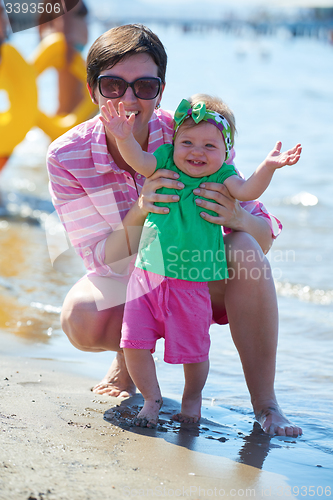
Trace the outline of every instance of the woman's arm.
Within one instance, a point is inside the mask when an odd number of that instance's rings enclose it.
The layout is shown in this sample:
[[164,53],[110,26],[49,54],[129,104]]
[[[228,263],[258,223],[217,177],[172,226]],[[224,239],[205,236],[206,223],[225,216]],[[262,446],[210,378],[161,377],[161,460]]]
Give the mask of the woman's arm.
[[[264,253],[267,253],[271,247],[274,239],[274,236],[270,227],[265,218],[250,213],[247,209],[242,207],[238,200],[231,196],[227,188],[224,184],[212,183],[201,184],[199,189],[194,190],[194,194],[207,198],[207,200],[203,200],[199,198],[195,200],[197,205],[204,209],[213,210],[218,216],[213,216],[203,211],[200,214],[205,220],[231,229],[235,231],[244,231],[253,236],[261,247]],[[215,203],[208,200],[213,200],[217,203]]]
[[120,273],[126,268],[128,260],[120,261],[129,257],[137,252],[143,225],[148,213],[168,214],[169,208],[161,206],[156,206],[155,202],[165,203],[174,202],[178,202],[179,196],[171,194],[169,195],[156,193],[157,190],[163,187],[174,189],[181,189],[185,186],[177,180],[178,174],[169,170],[164,169],[160,169],[153,174],[150,178],[146,179],[138,199],[126,215],[119,227],[108,236],[105,245],[105,264],[108,264],[115,272]]
[[140,145],[136,140],[132,132],[135,120],[135,114],[133,113],[128,117],[126,117],[126,113],[122,102],[119,102],[118,111],[114,108],[112,101],[108,99],[107,106],[101,106],[101,115],[100,119],[104,125],[105,129],[115,138],[119,151],[125,162],[133,168],[137,172],[147,177],[150,177],[156,169],[157,161],[154,155],[143,151]]
[[[93,270],[102,276],[113,276],[116,272],[109,264],[124,259],[136,251],[143,223],[149,212],[162,213],[168,213],[168,208],[154,205],[155,202],[166,203],[179,201],[179,197],[172,194],[168,195],[155,193],[160,188],[181,189],[185,186],[177,180],[179,176],[176,172],[164,169],[157,170],[150,178],[146,179],[139,197],[121,222],[120,214],[115,213],[111,219],[115,220],[114,224],[110,224],[95,206],[96,196],[102,205],[112,202],[112,189],[103,189],[88,195],[76,177],[70,171],[64,158],[60,161],[58,144],[53,143],[48,150],[47,165],[50,182],[50,191],[53,203],[61,221],[77,254],[82,258],[85,266],[89,270]],[[127,239],[124,228],[133,228],[128,231],[129,245]]]
[[274,241],[273,235],[270,227],[265,218],[258,216],[254,215],[250,213],[244,208],[240,205],[242,213],[241,231],[244,231],[251,235],[257,241],[261,248],[264,254],[268,253]]

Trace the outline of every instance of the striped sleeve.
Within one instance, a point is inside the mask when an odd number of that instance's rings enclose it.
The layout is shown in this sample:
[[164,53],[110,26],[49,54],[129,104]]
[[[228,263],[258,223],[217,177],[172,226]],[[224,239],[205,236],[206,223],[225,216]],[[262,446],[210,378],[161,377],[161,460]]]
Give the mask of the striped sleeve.
[[[96,271],[99,275],[106,276],[112,276],[116,275],[108,265],[104,264],[105,252],[105,241],[114,228],[105,220],[95,207],[93,202],[73,175],[61,165],[57,158],[56,153],[50,151],[47,161],[50,181],[49,188],[54,206],[76,252],[83,260],[84,264],[88,271]],[[115,226],[119,225],[121,221],[119,217],[115,222]]]

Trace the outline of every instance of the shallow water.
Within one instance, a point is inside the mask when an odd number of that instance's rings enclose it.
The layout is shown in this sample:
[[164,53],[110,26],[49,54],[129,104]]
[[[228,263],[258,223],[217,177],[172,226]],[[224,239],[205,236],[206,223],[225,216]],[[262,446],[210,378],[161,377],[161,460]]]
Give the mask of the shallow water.
[[[270,470],[270,457],[278,458],[281,449],[289,454],[281,454],[280,471],[288,476],[288,464],[299,464],[306,476],[302,482],[298,473],[289,483],[293,485],[310,484],[311,480],[325,487],[332,483],[333,390],[333,335],[332,236],[333,180],[332,159],[333,47],[314,39],[236,37],[220,33],[188,33],[152,26],[166,46],[170,60],[163,103],[166,109],[174,109],[180,99],[196,92],[219,94],[233,108],[237,121],[237,166],[248,176],[279,139],[287,149],[300,141],[303,146],[302,158],[297,166],[277,172],[270,187],[262,198],[266,205],[283,223],[284,229],[270,254],[278,294],[280,315],[280,335],[277,366],[276,387],[279,401],[285,412],[304,429],[304,436],[296,441],[273,438],[263,461],[265,470]],[[10,214],[0,216],[0,298],[0,327],[3,350],[29,356],[66,360],[76,371],[101,378],[113,356],[108,353],[95,355],[77,351],[68,342],[60,328],[59,315],[63,299],[68,289],[83,273],[83,266],[71,249],[64,253],[52,269],[44,228],[50,210],[44,155],[49,141],[39,129],[34,129],[16,150],[1,176],[1,188],[5,190],[4,199]],[[239,359],[227,327],[214,325],[211,329],[212,339],[210,375],[204,391],[204,417],[221,425],[235,426],[245,435],[233,445],[227,444],[224,449],[228,457],[239,454],[247,438],[252,435],[253,417]],[[156,353],[156,363],[162,390],[165,394],[179,400],[183,382],[182,367],[163,363],[163,344],[159,343]],[[37,43],[36,33],[31,30],[17,35],[13,41],[27,57]],[[42,90],[41,105],[53,107],[49,95],[56,95],[51,74]],[[91,28],[92,41],[98,34],[98,25]]]

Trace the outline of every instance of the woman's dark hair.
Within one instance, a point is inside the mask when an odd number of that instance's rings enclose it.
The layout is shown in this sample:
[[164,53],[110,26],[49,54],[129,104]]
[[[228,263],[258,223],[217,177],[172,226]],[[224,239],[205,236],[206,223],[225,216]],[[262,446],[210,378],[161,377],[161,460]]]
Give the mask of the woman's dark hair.
[[103,70],[111,68],[124,59],[136,54],[146,54],[152,58],[158,68],[158,75],[165,84],[165,77],[167,61],[167,55],[163,45],[157,36],[150,29],[143,25],[139,24],[130,24],[113,28],[103,34],[94,42],[89,51],[87,58],[87,81],[93,92],[95,91],[97,84],[97,78]]

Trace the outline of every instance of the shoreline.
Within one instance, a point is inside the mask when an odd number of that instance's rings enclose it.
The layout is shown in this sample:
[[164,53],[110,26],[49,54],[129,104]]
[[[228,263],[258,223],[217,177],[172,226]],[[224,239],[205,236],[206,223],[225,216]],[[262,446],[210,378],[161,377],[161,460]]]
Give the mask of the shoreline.
[[[175,427],[168,433],[162,426],[155,430],[134,428],[123,425],[127,417],[142,401],[141,394],[125,400],[93,394],[88,388],[94,384],[92,379],[68,372],[64,363],[47,359],[33,359],[1,355],[1,416],[2,429],[0,499],[7,500],[83,500],[113,498],[147,498],[176,496],[195,498],[233,496],[237,498],[243,496],[281,498],[280,490],[288,492],[288,482],[284,476],[262,470],[216,454],[215,448],[218,438],[205,439],[195,429]],[[178,403],[168,399],[166,406],[161,413],[161,419],[168,415]],[[219,437],[219,446],[228,439]],[[219,435],[223,426],[219,426],[219,430],[212,430]],[[205,418],[201,425],[204,430]]]

